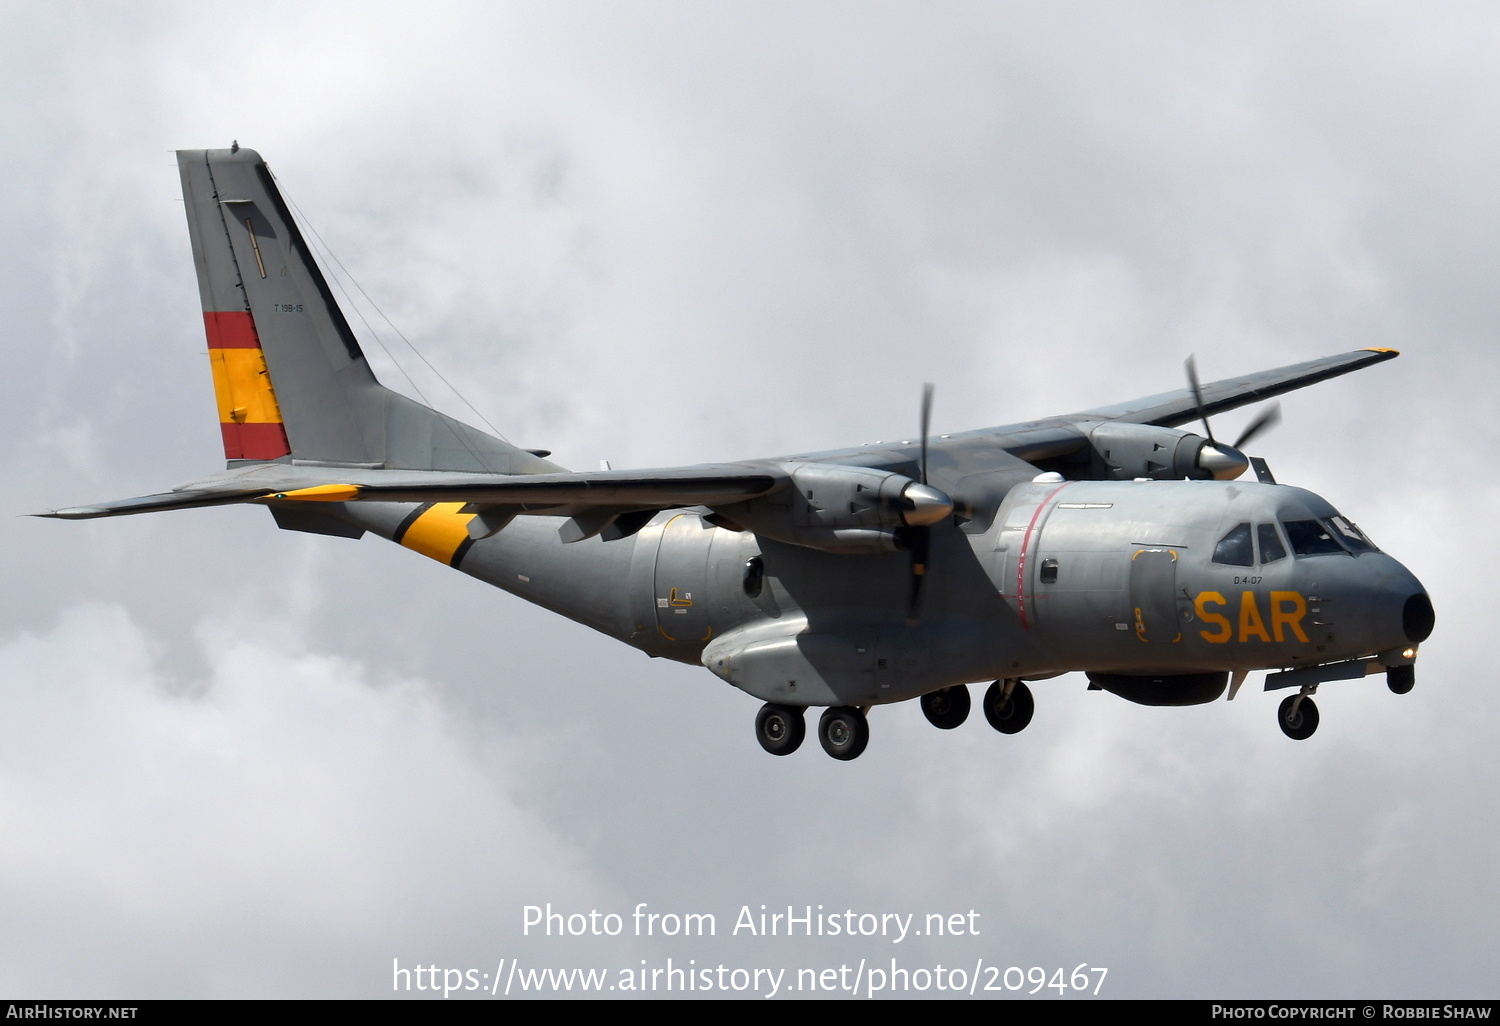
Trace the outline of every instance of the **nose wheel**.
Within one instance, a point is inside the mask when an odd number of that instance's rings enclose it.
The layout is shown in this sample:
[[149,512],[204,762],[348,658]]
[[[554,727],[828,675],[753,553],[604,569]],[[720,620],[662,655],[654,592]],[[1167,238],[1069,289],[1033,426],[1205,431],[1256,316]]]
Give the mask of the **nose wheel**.
[[789,755],[798,749],[805,736],[804,709],[768,703],[762,707],[756,718],[756,737],[763,749],[771,754],[779,756]]
[[949,730],[960,726],[966,719],[971,709],[971,699],[967,686],[959,685],[924,694],[919,700],[922,711],[931,724],[940,729]]
[[983,708],[986,719],[995,730],[1007,734],[1015,734],[1024,729],[1030,722],[1034,713],[1034,699],[1028,686],[1021,680],[996,681],[989,686],[984,697]]
[[1297,740],[1306,740],[1316,731],[1319,721],[1318,710],[1311,698],[1303,695],[1294,695],[1283,700],[1278,711],[1278,722],[1283,732],[1290,738]]
[[838,760],[847,761],[857,758],[864,750],[868,742],[869,734],[866,717],[857,707],[829,707],[822,715],[819,725],[819,741],[827,754]]

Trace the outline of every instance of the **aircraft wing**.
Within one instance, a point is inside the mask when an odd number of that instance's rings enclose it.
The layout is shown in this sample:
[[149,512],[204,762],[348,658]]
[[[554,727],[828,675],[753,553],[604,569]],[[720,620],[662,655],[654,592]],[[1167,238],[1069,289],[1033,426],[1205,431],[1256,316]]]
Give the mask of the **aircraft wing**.
[[[608,471],[505,476],[485,475],[441,475],[442,480],[430,480],[428,475],[401,476],[394,473],[367,483],[331,484],[274,492],[263,498],[314,501],[454,502],[512,507],[522,512],[572,513],[598,507],[629,509],[664,509],[745,501],[771,492],[786,484],[787,475],[755,466],[714,465],[639,471]],[[338,478],[337,470],[324,478]]]
[[[474,507],[503,507],[512,512],[573,516],[593,510],[639,510],[731,505],[775,492],[789,483],[785,462],[774,461],[646,470],[494,475],[271,463],[225,472],[169,492],[36,514],[59,519],[86,519],[238,503],[375,501],[398,502],[461,502]],[[1072,453],[1086,444],[1089,422],[1116,421],[1172,428],[1198,419],[1198,409],[1190,388],[1183,388],[1078,413],[944,437],[932,441],[933,459],[940,471],[946,463],[976,471],[994,466],[996,458],[1034,462]],[[1244,406],[1394,358],[1400,353],[1389,349],[1365,349],[1202,385],[1203,409],[1210,415]],[[843,464],[915,472],[918,446],[911,441],[879,447],[808,454],[790,460]]]
[[[1198,408],[1190,388],[1183,388],[1059,417],[990,429],[954,437],[987,436],[1010,454],[1030,463],[1072,453],[1087,443],[1080,425],[1098,421],[1114,421],[1172,428],[1199,420]],[[1258,402],[1398,357],[1400,352],[1392,349],[1364,349],[1202,385],[1204,411],[1210,416]]]
[[[941,436],[930,441],[934,464],[941,471],[947,464],[968,472],[998,466],[995,454],[1001,453],[1032,464],[1075,453],[1088,444],[1087,431],[1098,422],[1114,421],[1172,428],[1198,420],[1197,406],[1189,387],[1071,414]],[[1365,349],[1206,384],[1201,387],[1205,411],[1210,415],[1231,410],[1395,358],[1400,353],[1391,349]],[[849,464],[914,472],[921,447],[915,439],[806,454],[794,458],[830,463]]]
[[87,519],[246,502],[315,501],[457,502],[512,507],[518,512],[545,512],[562,515],[603,507],[622,509],[662,509],[743,501],[772,492],[785,485],[787,476],[770,467],[753,464],[712,465],[654,470],[520,475],[464,474],[269,464],[247,472],[230,472],[165,493],[46,512],[35,515],[61,519]]
[[[1210,416],[1273,397],[1397,357],[1399,352],[1392,349],[1365,349],[1211,383],[1202,387],[1204,410]],[[1175,427],[1198,419],[1198,410],[1191,390],[1184,388],[1095,409],[1070,416],[1069,420],[1111,420],[1165,427]]]

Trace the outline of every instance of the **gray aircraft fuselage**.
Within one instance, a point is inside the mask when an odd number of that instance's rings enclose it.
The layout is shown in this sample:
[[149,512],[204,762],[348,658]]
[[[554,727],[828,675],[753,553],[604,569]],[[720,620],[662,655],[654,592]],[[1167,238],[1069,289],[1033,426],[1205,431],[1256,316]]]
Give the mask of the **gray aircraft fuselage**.
[[[1252,482],[1142,480],[1018,483],[1009,490],[989,523],[947,524],[934,532],[921,624],[905,624],[908,560],[902,552],[853,556],[820,552],[714,526],[693,510],[664,511],[630,538],[562,543],[548,518],[519,518],[506,529],[467,548],[460,565],[463,572],[634,646],[652,656],[699,664],[765,701],[867,706],[907,700],[940,688],[995,678],[1041,678],[1074,671],[1142,676],[1316,665],[1410,646],[1402,616],[1409,597],[1424,592],[1414,575],[1386,553],[1339,548],[1303,556],[1292,552],[1279,525],[1339,515],[1327,501],[1301,488]],[[737,676],[732,652],[761,643],[811,646],[839,673],[797,680],[794,662],[786,675]],[[1215,542],[1240,523],[1275,530],[1282,554],[1246,552],[1246,565],[1213,562]],[[374,533],[393,539],[413,506],[347,503],[343,515]],[[410,535],[401,542],[447,563],[454,549]],[[454,518],[448,540],[462,545],[461,513],[433,509],[427,516]],[[704,652],[726,635],[739,640],[720,662]]]

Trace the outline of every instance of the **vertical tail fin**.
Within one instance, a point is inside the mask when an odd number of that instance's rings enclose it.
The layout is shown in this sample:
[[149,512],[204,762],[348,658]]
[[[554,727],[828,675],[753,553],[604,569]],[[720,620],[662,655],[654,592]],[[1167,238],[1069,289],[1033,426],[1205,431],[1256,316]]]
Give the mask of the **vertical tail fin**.
[[229,461],[293,458],[297,461],[470,472],[535,473],[559,469],[555,465],[387,389],[378,383],[263,160],[253,150],[239,148],[177,152],[226,456]]

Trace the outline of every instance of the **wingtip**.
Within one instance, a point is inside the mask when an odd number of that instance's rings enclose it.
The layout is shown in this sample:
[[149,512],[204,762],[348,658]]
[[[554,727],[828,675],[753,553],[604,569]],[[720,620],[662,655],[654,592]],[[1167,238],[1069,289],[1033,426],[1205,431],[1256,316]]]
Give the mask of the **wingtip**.
[[1385,355],[1389,358],[1393,358],[1401,355],[1399,351],[1392,348],[1372,347],[1366,347],[1363,351]]

